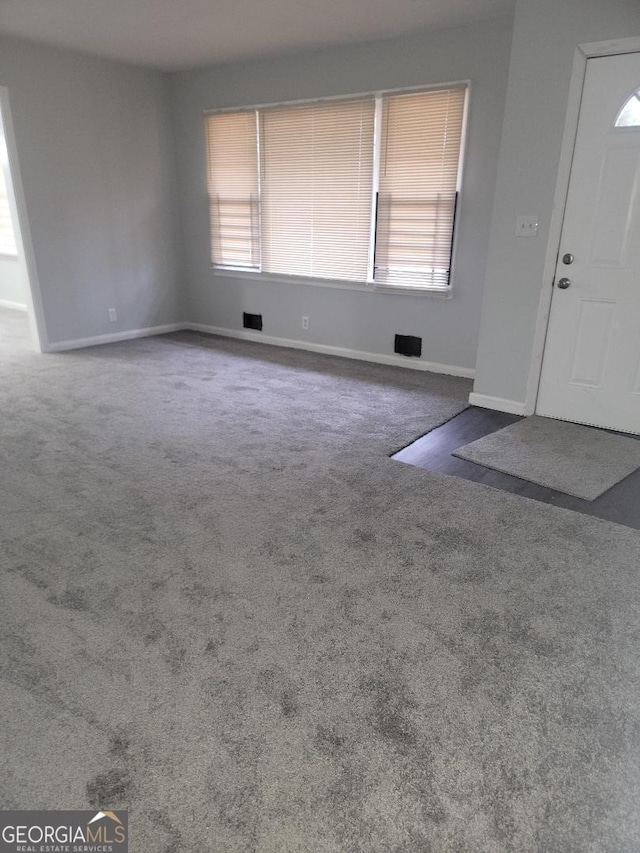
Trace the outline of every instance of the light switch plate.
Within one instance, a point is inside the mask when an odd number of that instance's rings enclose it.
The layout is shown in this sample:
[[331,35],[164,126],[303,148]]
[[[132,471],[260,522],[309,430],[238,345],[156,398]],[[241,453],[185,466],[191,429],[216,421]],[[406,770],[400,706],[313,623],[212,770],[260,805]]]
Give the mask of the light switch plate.
[[516,236],[523,237],[536,237],[538,230],[538,219],[537,215],[519,215],[516,220]]

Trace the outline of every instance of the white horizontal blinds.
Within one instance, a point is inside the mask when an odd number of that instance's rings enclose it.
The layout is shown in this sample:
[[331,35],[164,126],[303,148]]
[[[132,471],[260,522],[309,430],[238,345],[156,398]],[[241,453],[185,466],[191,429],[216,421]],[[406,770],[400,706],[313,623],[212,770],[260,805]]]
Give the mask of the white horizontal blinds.
[[5,254],[16,255],[17,251],[15,235],[12,223],[6,185],[3,171],[0,165],[0,254]]
[[360,100],[327,102],[272,108],[261,111],[260,149],[261,153],[262,269],[269,272],[333,279],[366,281],[372,190],[374,98]]
[[260,269],[259,248],[259,191],[256,112],[252,111],[216,114],[207,117],[207,152],[208,186],[210,210],[211,244],[212,263],[216,266],[225,266],[245,268],[256,270]]
[[379,186],[375,262],[375,283],[408,287],[448,287],[465,95],[464,87],[440,90],[383,97]]

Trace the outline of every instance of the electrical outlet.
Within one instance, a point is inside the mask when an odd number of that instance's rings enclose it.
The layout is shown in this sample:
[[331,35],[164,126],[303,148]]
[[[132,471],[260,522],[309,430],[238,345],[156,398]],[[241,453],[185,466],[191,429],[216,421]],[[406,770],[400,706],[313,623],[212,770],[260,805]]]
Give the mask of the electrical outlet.
[[117,320],[117,313],[115,308],[112,308],[108,309],[109,318],[110,322],[116,322]]
[[309,317],[307,316],[302,316],[302,329],[305,330],[309,330]]

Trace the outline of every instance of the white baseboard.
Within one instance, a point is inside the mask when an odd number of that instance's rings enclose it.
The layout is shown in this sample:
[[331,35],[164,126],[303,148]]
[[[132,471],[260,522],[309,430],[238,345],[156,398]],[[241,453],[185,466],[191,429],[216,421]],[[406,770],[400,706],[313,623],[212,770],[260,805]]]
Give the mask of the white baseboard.
[[526,415],[526,408],[525,403],[517,401],[472,392],[469,397],[469,401],[470,405],[491,409],[517,415]]
[[169,333],[184,330],[188,326],[183,323],[174,323],[160,326],[125,331],[85,338],[61,341],[48,344],[46,348],[46,352],[58,352],[117,342]]
[[15,302],[8,300],[0,299],[0,308],[2,308],[24,312],[27,312],[28,309],[26,304]]
[[381,364],[456,376],[467,378],[473,378],[475,374],[474,369],[425,361],[420,359],[379,353],[374,353],[286,338],[280,338],[245,329],[237,330],[190,322],[184,324],[182,328],[200,332],[262,343],[281,347],[305,350],[318,353]]
[[432,362],[392,354],[373,353],[293,339],[275,337],[249,330],[237,330],[197,323],[185,322],[83,338],[55,342],[47,345],[46,352],[60,352],[179,331],[188,330],[289,348],[298,349],[363,361],[474,379],[475,371],[469,368]]

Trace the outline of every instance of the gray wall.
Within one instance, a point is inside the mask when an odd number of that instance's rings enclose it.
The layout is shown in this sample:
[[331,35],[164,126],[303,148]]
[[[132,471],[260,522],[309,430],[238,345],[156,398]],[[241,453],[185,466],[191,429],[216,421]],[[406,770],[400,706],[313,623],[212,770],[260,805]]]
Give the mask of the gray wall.
[[[527,383],[533,355],[535,327],[543,286],[550,287],[550,281],[542,282],[549,237],[574,51],[578,44],[640,35],[640,2],[633,0],[517,0],[508,88],[490,243],[474,392],[524,404],[527,394]],[[530,239],[515,238],[515,219],[521,213],[537,213],[539,217],[539,237]]]
[[25,284],[23,280],[22,270],[17,257],[13,257],[0,255],[0,307],[2,307],[2,302],[7,302],[26,307]]
[[[242,310],[264,314],[264,334],[373,353],[392,354],[394,332],[423,336],[423,360],[470,369],[474,368],[480,311],[511,36],[511,19],[503,19],[474,26],[269,60],[232,64],[176,74],[171,78],[188,292],[188,320],[235,330],[241,328]],[[457,263],[453,299],[410,295],[396,295],[283,281],[275,282],[213,275],[209,260],[209,231],[205,172],[203,112],[210,109],[450,82],[469,78],[472,84],[467,155],[459,222]],[[301,315],[310,315],[310,332],[301,331]]]
[[[0,38],[0,84],[8,90],[49,344],[168,323],[182,319],[176,277],[174,161],[165,76],[158,73],[60,51],[9,38]],[[109,307],[117,308],[118,323],[108,322]]]

